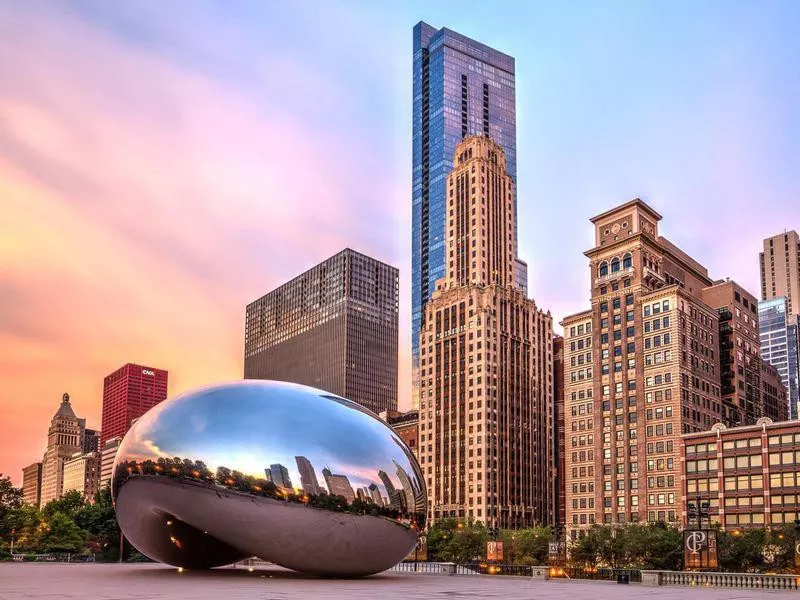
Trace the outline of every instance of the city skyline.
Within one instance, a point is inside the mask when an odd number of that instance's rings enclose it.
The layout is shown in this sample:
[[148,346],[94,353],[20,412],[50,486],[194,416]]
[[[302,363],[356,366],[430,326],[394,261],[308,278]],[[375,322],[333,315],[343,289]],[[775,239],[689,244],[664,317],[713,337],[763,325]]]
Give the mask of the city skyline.
[[[241,305],[346,245],[400,267],[400,408],[410,404],[410,82],[410,29],[421,19],[472,37],[515,57],[517,78],[520,255],[530,263],[529,292],[559,320],[584,306],[589,295],[583,253],[592,243],[588,217],[639,195],[671,215],[664,234],[716,274],[727,274],[758,297],[758,256],[762,239],[800,225],[790,220],[797,190],[798,122],[791,110],[800,98],[798,78],[785,78],[798,44],[788,38],[799,7],[786,3],[768,14],[753,7],[624,7],[629,18],[615,24],[612,10],[582,4],[568,14],[554,7],[514,8],[522,27],[507,29],[507,19],[476,8],[468,15],[456,5],[388,7],[379,14],[370,7],[324,7],[307,22],[289,12],[279,27],[255,6],[227,16],[240,30],[233,40],[218,32],[215,8],[199,4],[192,12],[195,28],[179,28],[181,9],[153,12],[145,6],[61,5],[27,4],[6,8],[0,38],[20,51],[0,53],[0,74],[10,85],[0,93],[0,117],[11,125],[0,133],[0,196],[3,200],[0,295],[0,364],[6,384],[0,394],[0,426],[11,434],[0,455],[0,470],[18,479],[21,468],[40,458],[52,403],[67,389],[89,426],[98,426],[103,376],[122,362],[146,360],[171,370],[170,395],[212,381],[241,377]],[[301,31],[318,37],[329,53],[278,47]],[[262,106],[264,88],[286,76],[286,93]],[[330,34],[329,22],[344,17],[360,35]],[[136,81],[155,81],[158,97],[142,94]],[[303,178],[299,164],[319,166],[321,177]],[[265,42],[256,61],[240,59]],[[331,110],[341,119],[323,128]],[[732,235],[720,235],[721,215]],[[642,36],[628,36],[632,22]],[[323,111],[317,96],[331,104]],[[275,163],[264,171],[265,156]]]

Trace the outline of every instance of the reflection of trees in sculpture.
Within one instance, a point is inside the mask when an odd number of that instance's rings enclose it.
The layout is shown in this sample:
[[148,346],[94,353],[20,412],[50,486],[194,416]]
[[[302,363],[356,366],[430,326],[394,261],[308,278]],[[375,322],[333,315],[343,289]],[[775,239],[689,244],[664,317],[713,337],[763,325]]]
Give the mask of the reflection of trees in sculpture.
[[[203,484],[226,489],[240,493],[289,502],[332,511],[385,517],[405,522],[411,527],[420,528],[424,525],[424,513],[410,513],[406,511],[403,492],[391,487],[390,496],[400,501],[387,506],[375,501],[375,497],[381,498],[374,483],[368,489],[374,493],[369,495],[365,494],[360,498],[354,496],[350,500],[343,495],[326,492],[320,489],[320,494],[311,494],[301,490],[293,490],[276,486],[273,482],[221,466],[214,473],[202,461],[178,458],[161,458],[156,460],[130,461],[122,462],[117,465],[114,475],[114,484],[117,489],[128,478],[143,476],[177,479],[190,484]],[[391,486],[391,482],[387,477],[383,478]]]

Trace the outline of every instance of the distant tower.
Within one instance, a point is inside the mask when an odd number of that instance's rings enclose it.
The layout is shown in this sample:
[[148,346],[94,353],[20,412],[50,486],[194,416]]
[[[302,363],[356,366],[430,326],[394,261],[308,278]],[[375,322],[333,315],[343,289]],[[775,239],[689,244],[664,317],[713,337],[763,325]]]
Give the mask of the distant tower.
[[332,495],[337,495],[342,496],[346,499],[348,503],[352,503],[355,499],[356,495],[347,477],[343,475],[333,474],[328,467],[323,469],[323,474],[328,488],[328,492]]
[[321,491],[313,466],[307,457],[301,456],[296,456],[295,458],[301,479],[301,485],[304,492],[308,494],[319,495]]
[[23,470],[23,492],[25,502],[34,506],[39,506],[41,497],[42,463],[37,462],[27,466]]
[[115,437],[124,437],[134,421],[142,416],[151,408],[167,398],[168,371],[135,364],[129,363],[105,377],[103,390],[102,423],[98,450],[102,451],[105,445],[105,441]]
[[787,310],[787,317],[800,317],[800,237],[796,231],[785,231],[785,232],[763,240],[763,250],[759,256],[761,276],[761,288],[762,300],[770,300],[781,297],[786,298]]
[[287,468],[281,464],[271,464],[269,471],[271,476],[271,480],[276,486],[290,490],[293,489]]
[[62,495],[64,479],[64,463],[74,454],[82,451],[85,426],[85,420],[77,418],[70,404],[70,396],[66,392],[62,397],[62,401],[52,420],[48,433],[48,444],[42,463],[41,507],[58,498]]

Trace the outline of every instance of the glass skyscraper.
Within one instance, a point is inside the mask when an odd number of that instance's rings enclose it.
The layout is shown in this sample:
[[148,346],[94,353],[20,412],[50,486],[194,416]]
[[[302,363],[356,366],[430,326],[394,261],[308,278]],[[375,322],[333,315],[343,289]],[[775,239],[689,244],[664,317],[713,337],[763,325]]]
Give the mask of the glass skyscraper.
[[[412,186],[412,317],[413,402],[417,405],[419,345],[419,337],[424,305],[431,297],[438,279],[444,277],[446,262],[445,235],[446,177],[452,169],[455,146],[467,135],[486,134],[502,147],[505,153],[507,171],[516,184],[515,58],[445,28],[437,29],[421,21],[413,29],[413,145]],[[520,284],[527,283],[526,264],[518,265]],[[516,194],[515,190],[514,211],[514,227],[516,232]]]
[[759,302],[758,306],[761,358],[775,367],[778,371],[787,390],[787,395],[790,419],[798,419],[798,404],[800,400],[800,364],[798,364],[798,331],[800,327],[800,317],[789,315],[787,308],[787,302],[785,297],[778,297],[773,299]]

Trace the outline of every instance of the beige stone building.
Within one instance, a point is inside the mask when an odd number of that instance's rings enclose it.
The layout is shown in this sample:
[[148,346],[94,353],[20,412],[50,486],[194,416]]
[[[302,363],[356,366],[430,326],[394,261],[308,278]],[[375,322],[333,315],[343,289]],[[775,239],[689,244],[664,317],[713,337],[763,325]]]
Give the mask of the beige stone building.
[[122,437],[117,436],[106,440],[100,452],[100,469],[99,488],[103,488],[110,485],[113,477],[113,467],[117,452],[122,442]]
[[430,520],[448,517],[480,521],[491,527],[515,528],[546,522],[554,507],[548,473],[555,468],[552,438],[553,393],[552,320],[515,283],[514,180],[507,174],[503,150],[486,136],[466,137],[455,149],[454,168],[447,179],[446,276],[439,280],[431,301],[425,307],[420,340],[419,459],[427,483]]
[[77,418],[70,404],[69,395],[65,393],[62,398],[62,402],[52,420],[48,433],[48,443],[42,464],[41,506],[45,506],[49,502],[60,497],[63,491],[64,463],[76,453],[82,451],[85,425],[85,420]]
[[63,492],[74,490],[78,491],[88,500],[93,500],[99,488],[100,474],[100,458],[99,453],[95,452],[84,453],[79,452],[74,454],[71,458],[64,463],[64,475]]
[[25,502],[34,506],[39,506],[41,497],[42,463],[36,462],[23,468],[23,482],[22,486],[23,492],[23,497]]
[[620,523],[650,521],[679,522],[682,503],[679,435],[708,429],[721,418],[718,311],[701,301],[702,290],[713,284],[705,268],[659,234],[660,215],[638,198],[591,219],[595,227],[595,247],[585,253],[590,262],[591,310],[564,318],[566,511],[569,536],[574,539],[593,523]]
[[787,297],[787,316],[800,316],[800,238],[796,231],[788,231],[763,240],[763,251],[759,254],[761,272],[762,300],[769,300],[779,297]]

